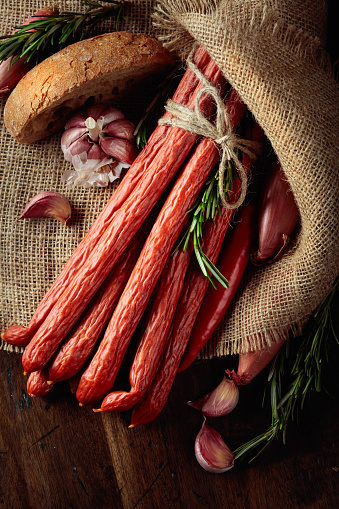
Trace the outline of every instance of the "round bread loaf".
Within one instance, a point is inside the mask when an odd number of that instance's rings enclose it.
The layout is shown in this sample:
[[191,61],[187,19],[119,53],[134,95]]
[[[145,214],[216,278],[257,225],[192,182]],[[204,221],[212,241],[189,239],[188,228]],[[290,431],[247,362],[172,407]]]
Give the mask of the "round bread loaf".
[[31,144],[63,128],[67,119],[73,111],[85,105],[99,104],[115,104],[135,86],[151,76],[166,73],[174,64],[174,59],[158,40],[148,35],[125,32],[116,32],[98,36],[72,44],[44,60],[25,75],[8,97],[4,111],[4,122],[11,135],[20,143]]

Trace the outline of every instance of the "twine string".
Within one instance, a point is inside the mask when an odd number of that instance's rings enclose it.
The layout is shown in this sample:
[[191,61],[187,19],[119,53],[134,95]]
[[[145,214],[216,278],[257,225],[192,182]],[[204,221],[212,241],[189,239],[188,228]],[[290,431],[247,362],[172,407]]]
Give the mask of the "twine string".
[[[162,125],[174,126],[204,137],[212,139],[221,148],[221,156],[218,169],[218,183],[221,202],[225,209],[236,209],[242,204],[245,198],[247,190],[247,174],[241,162],[237,156],[237,149],[245,153],[251,158],[255,158],[255,152],[256,144],[250,140],[246,140],[241,138],[232,131],[230,119],[224,102],[217,88],[211,84],[208,80],[192,61],[193,50],[187,60],[188,65],[203,85],[203,87],[198,93],[195,100],[195,107],[192,109],[168,99],[165,108],[171,115],[171,117],[161,118],[158,123]],[[224,190],[225,184],[225,175],[228,161],[233,161],[241,182],[241,190],[235,202],[231,203],[227,200],[226,194]],[[216,105],[215,124],[206,118],[199,107],[200,99],[203,94],[207,94],[212,97]]]

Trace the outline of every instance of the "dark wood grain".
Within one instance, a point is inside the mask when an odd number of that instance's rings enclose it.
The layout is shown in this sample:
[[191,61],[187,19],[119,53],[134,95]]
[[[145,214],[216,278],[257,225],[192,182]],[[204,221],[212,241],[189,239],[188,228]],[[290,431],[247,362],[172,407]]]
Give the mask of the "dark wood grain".
[[[196,363],[177,377],[165,409],[154,422],[145,427],[134,430],[128,428],[130,414],[96,414],[89,408],[79,407],[66,382],[55,386],[48,397],[38,399],[30,398],[26,391],[26,381],[21,364],[21,356],[0,351],[0,507],[11,509],[88,508],[141,509],[176,508],[247,509],[331,509],[339,506],[339,421],[337,369],[332,369],[328,382],[332,395],[323,392],[313,397],[310,405],[305,408],[298,424],[292,423],[288,426],[287,445],[275,441],[251,466],[237,467],[224,474],[216,475],[204,471],[197,463],[194,456],[194,440],[202,424],[202,416],[185,403],[212,389],[222,379],[224,369],[230,367],[222,358]],[[267,429],[270,423],[270,408],[261,406],[266,373],[262,373],[249,386],[241,388],[240,403],[229,416],[208,421],[219,432],[232,449]],[[338,60],[337,26],[333,0],[329,3],[328,46],[334,63]],[[338,363],[332,359],[331,365],[336,367]]]
[[[20,355],[0,352],[1,385],[0,472],[0,506],[8,508],[87,508],[106,507],[130,509],[175,508],[290,508],[332,508],[339,504],[338,488],[339,484],[338,442],[339,414],[337,402],[324,394],[313,398],[312,405],[305,410],[298,426],[291,424],[288,431],[287,446],[275,441],[252,466],[241,466],[220,475],[209,474],[197,464],[194,455],[194,441],[202,423],[202,418],[199,413],[187,405],[187,401],[208,391],[221,379],[226,361],[221,359],[197,363],[177,377],[165,409],[154,422],[142,428],[129,429],[130,413],[118,414],[96,414],[88,407],[79,407],[66,382],[55,386],[47,397],[39,399],[29,397],[26,392],[26,379],[22,371]],[[242,390],[239,404],[230,416],[208,421],[221,435],[232,449],[268,428],[270,416],[269,408],[260,408],[265,378],[265,373]]]

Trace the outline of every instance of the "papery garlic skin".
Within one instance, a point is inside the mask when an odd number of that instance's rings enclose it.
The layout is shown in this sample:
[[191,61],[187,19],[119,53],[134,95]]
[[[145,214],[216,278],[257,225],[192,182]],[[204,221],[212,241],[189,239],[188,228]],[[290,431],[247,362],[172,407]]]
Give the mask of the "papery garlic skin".
[[195,440],[195,455],[198,462],[202,468],[212,473],[222,473],[231,469],[234,465],[235,456],[225,443],[219,433],[204,422],[202,427]]
[[61,146],[65,159],[73,164],[74,170],[67,170],[63,175],[62,180],[69,186],[79,186],[88,187],[93,186],[104,187],[120,177],[122,169],[127,168],[131,165],[137,154],[137,150],[134,140],[134,126],[131,122],[124,118],[124,114],[116,108],[102,105],[96,105],[83,110],[78,111],[66,124],[61,140]]
[[66,198],[59,193],[52,191],[49,191],[40,193],[33,198],[26,206],[19,219],[47,217],[57,219],[65,225],[67,225],[72,213],[70,204]]
[[222,382],[211,392],[193,402],[187,402],[190,406],[202,412],[206,417],[218,417],[223,416],[231,412],[236,406],[239,400],[239,390],[237,385],[233,379],[229,379],[225,375]]
[[75,170],[66,170],[63,175],[61,180],[66,183],[67,186],[75,186],[90,187],[94,186],[99,187],[106,187],[116,179],[120,178],[122,170],[127,168],[131,165],[123,163],[110,164],[111,159],[106,158],[100,161],[89,159],[85,161],[82,153],[80,156],[75,156],[73,160]]

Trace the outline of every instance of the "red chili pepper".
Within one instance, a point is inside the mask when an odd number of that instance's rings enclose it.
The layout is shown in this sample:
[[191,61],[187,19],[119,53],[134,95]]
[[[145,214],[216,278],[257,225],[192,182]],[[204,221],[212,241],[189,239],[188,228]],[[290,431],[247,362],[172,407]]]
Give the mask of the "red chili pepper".
[[[229,283],[229,288],[225,289],[221,285],[217,284],[217,290],[210,287],[208,290],[198,315],[178,371],[182,371],[190,365],[207,342],[223,317],[232,299],[240,281],[243,273],[247,264],[251,249],[254,247],[255,237],[257,234],[257,229],[255,225],[256,211],[254,205],[249,205],[241,212],[240,221],[228,238],[226,238],[227,245],[222,249],[218,259],[217,267],[223,275],[224,274]],[[263,141],[264,137],[264,132],[256,122],[252,122],[247,130],[246,138],[259,143]],[[248,155],[243,154],[243,165],[247,173],[251,169],[252,161]],[[234,190],[239,193],[238,182],[234,181]]]
[[235,226],[226,239],[218,260],[217,267],[226,278],[229,284],[229,288],[225,289],[222,285],[216,282],[216,289],[210,286],[207,291],[206,295],[194,325],[190,339],[184,354],[178,371],[180,372],[186,369],[195,359],[217,328],[230,304],[237,289],[249,260],[250,253],[256,240],[257,229],[255,228],[257,211],[255,205],[249,204],[242,209],[238,218]]

